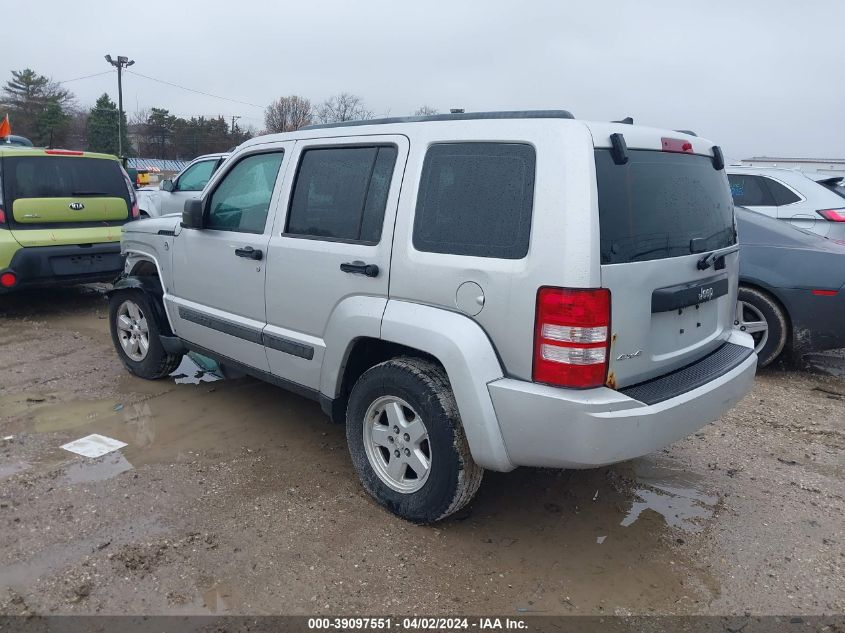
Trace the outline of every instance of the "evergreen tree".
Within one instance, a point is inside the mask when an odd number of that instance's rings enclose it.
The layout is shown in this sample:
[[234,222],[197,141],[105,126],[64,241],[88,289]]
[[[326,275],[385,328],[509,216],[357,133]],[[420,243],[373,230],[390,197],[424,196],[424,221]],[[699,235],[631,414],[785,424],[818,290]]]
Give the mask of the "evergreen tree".
[[3,86],[0,98],[0,106],[10,117],[13,133],[28,137],[36,145],[63,145],[68,133],[74,98],[70,92],[48,78],[28,68],[20,71],[12,71],[12,78]]
[[[96,102],[88,117],[87,132],[88,150],[117,155],[119,150],[118,143],[118,107],[105,92]],[[127,133],[127,120],[124,112],[121,130],[122,134],[122,141],[124,154],[129,155],[131,151]]]

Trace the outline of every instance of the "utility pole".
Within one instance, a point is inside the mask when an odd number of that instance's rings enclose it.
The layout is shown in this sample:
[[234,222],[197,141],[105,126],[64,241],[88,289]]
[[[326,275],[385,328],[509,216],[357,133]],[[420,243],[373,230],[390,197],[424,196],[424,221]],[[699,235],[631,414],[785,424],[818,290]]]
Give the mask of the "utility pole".
[[125,56],[118,56],[116,60],[109,55],[105,55],[106,62],[117,68],[118,80],[118,143],[118,150],[119,158],[123,161],[122,132],[123,109],[122,102],[122,69],[134,65],[135,61]]
[[236,129],[236,120],[237,120],[243,117],[235,115],[234,115],[232,115],[232,121],[231,128],[230,130],[233,138],[234,140]]

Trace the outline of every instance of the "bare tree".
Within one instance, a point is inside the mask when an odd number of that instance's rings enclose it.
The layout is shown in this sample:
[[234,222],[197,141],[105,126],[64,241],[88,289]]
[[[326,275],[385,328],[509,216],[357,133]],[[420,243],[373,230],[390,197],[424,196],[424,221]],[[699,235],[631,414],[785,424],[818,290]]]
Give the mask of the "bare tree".
[[333,123],[354,120],[365,120],[374,118],[374,113],[365,107],[360,97],[349,93],[341,93],[331,97],[318,107],[316,114],[317,120],[321,123]]
[[291,95],[278,98],[265,109],[265,124],[267,132],[287,132],[299,129],[311,123],[313,115],[313,108],[309,99],[295,95]]
[[428,116],[435,115],[439,113],[438,109],[431,106],[423,105],[415,110],[414,113],[415,116]]

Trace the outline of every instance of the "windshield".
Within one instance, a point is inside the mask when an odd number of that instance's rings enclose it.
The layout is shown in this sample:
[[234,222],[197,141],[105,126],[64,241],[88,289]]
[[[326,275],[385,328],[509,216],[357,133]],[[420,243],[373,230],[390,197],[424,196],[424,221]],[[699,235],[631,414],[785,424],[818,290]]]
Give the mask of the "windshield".
[[706,156],[647,150],[628,150],[629,160],[625,165],[616,165],[609,149],[596,149],[595,154],[600,222],[601,264],[626,263],[676,257],[728,247],[736,243],[731,192],[724,172],[714,169],[711,158]]

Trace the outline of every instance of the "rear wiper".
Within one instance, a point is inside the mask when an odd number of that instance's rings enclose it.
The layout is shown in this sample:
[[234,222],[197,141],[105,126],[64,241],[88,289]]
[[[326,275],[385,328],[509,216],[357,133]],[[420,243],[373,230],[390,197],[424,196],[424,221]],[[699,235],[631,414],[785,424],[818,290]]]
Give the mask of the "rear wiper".
[[108,195],[107,192],[88,190],[83,190],[81,191],[74,191],[70,194],[73,196],[91,196],[104,195]]
[[706,270],[712,266],[720,258],[739,250],[739,244],[736,244],[729,247],[713,251],[699,259],[697,263],[697,268],[700,270]]

